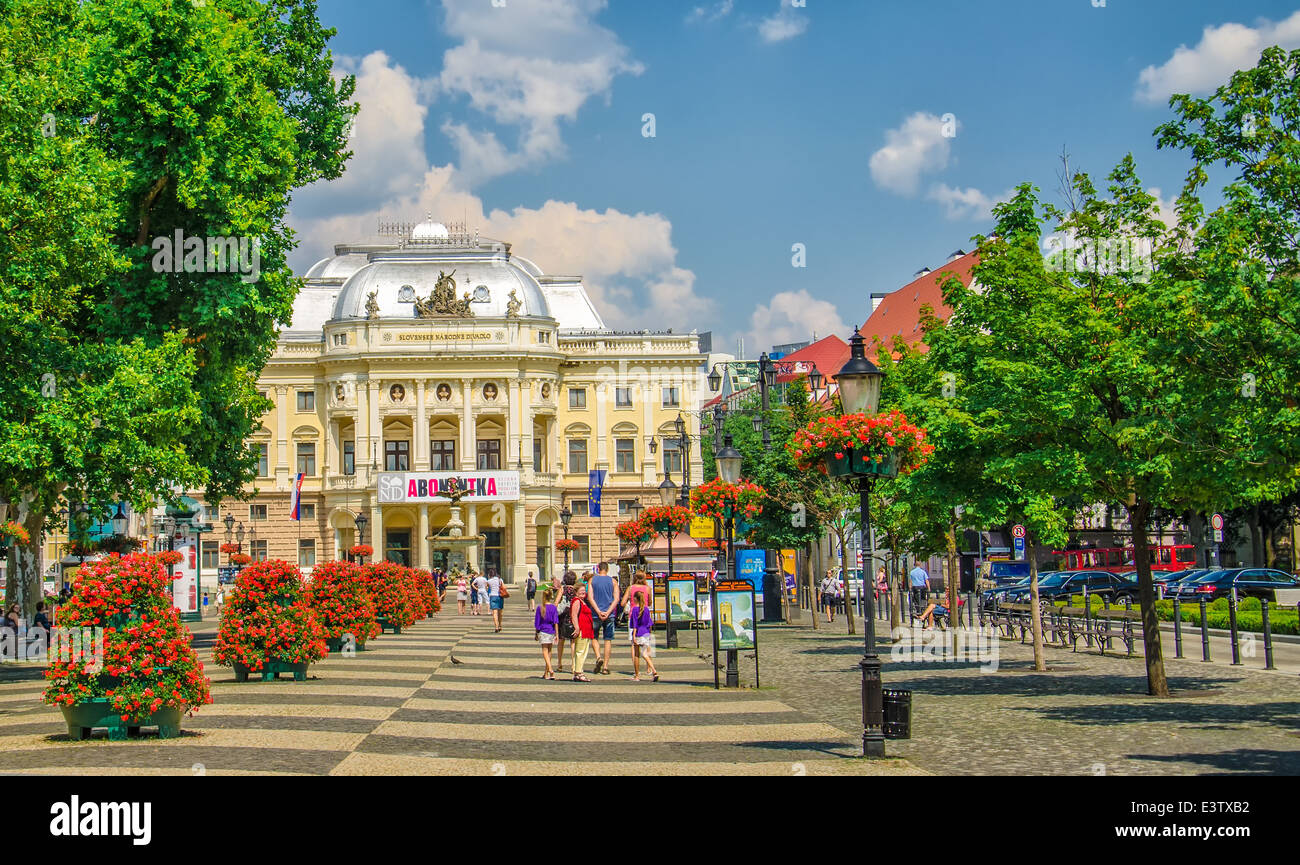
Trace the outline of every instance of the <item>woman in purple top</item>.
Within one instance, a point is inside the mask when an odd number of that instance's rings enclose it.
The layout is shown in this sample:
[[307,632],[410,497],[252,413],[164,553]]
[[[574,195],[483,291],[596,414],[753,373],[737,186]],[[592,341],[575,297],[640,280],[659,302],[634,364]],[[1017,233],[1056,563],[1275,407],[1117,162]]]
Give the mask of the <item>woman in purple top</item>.
[[544,679],[555,680],[554,672],[551,659],[552,647],[558,640],[557,629],[559,618],[557,608],[553,602],[555,593],[551,587],[544,590],[542,604],[537,607],[535,614],[535,639],[541,643],[545,667]]
[[640,660],[644,658],[649,672],[656,683],[660,678],[652,660],[653,650],[653,618],[649,606],[643,599],[640,593],[632,595],[632,605],[629,615],[629,626],[633,636],[634,666],[634,681],[640,681]]

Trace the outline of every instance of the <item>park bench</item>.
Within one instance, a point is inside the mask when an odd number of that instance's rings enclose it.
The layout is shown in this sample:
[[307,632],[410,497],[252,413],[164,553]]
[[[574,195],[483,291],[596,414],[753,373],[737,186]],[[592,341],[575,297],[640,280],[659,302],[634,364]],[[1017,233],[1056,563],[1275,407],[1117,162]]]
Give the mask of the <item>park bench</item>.
[[1058,628],[1062,629],[1070,644],[1073,651],[1077,651],[1077,641],[1082,637],[1088,645],[1095,643],[1103,655],[1112,645],[1113,639],[1118,636],[1125,645],[1127,655],[1131,657],[1135,645],[1134,624],[1142,619],[1140,611],[1127,608],[1107,607],[1091,610],[1081,607],[1065,607],[1054,608]]

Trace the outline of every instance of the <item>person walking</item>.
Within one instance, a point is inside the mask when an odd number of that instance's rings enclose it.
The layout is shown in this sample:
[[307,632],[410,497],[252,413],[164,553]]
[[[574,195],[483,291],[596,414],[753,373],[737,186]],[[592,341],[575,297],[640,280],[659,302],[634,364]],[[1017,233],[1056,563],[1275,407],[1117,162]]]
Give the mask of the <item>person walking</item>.
[[616,617],[620,595],[617,582],[609,573],[608,562],[602,562],[597,565],[597,570],[591,581],[588,595],[595,625],[597,644],[597,658],[594,674],[610,674],[610,665],[612,646],[616,628]]
[[659,675],[653,663],[654,646],[653,627],[653,617],[648,604],[644,602],[643,596],[638,592],[633,598],[629,616],[629,621],[633,636],[633,653],[634,681],[641,681],[640,672],[640,663],[643,658],[646,663],[646,667],[654,682],[659,681]]
[[568,571],[563,575],[562,589],[557,595],[556,603],[559,619],[556,668],[564,669],[563,660],[566,641],[570,643],[576,654],[576,645],[577,631],[573,624],[572,607],[577,595],[576,574],[572,571]]
[[455,582],[457,593],[458,611],[458,615],[465,615],[470,589],[468,581],[463,575],[457,573]]
[[834,605],[834,594],[833,590],[834,576],[834,570],[830,569],[820,585],[819,590],[820,599],[826,618],[827,623],[833,623],[835,610]]
[[493,633],[499,633],[502,629],[502,619],[504,600],[509,591],[503,587],[503,581],[494,568],[488,568],[488,576],[485,581],[489,605],[495,629]]
[[[644,571],[634,576],[634,581],[629,586],[623,596],[621,606],[626,609],[631,609],[634,598],[641,598],[642,605],[648,608],[652,608],[652,591],[649,584],[649,576]],[[634,662],[637,656],[635,641],[635,630],[629,615],[628,628],[628,638]]]
[[214,603],[216,616],[220,622],[222,608],[224,604],[224,599],[225,591],[224,586],[219,585],[215,596]]
[[533,570],[528,568],[525,584],[526,597],[529,611],[533,611],[536,609],[535,598],[538,586],[538,582]]
[[926,608],[929,592],[929,576],[926,570],[918,563],[909,573],[911,617],[917,618],[917,611]]
[[585,586],[576,586],[576,595],[571,605],[570,613],[576,633],[573,668],[573,681],[590,682],[583,670],[586,659],[596,635],[591,607],[588,601],[588,593]]
[[542,604],[535,610],[535,638],[540,642],[545,666],[544,679],[555,680],[554,670],[552,663],[552,649],[558,640],[558,626],[559,615],[553,602],[555,595],[554,590],[548,587],[543,591]]
[[488,586],[487,579],[480,573],[471,571],[473,578],[471,582],[473,603],[474,615],[481,615],[482,607],[488,600]]

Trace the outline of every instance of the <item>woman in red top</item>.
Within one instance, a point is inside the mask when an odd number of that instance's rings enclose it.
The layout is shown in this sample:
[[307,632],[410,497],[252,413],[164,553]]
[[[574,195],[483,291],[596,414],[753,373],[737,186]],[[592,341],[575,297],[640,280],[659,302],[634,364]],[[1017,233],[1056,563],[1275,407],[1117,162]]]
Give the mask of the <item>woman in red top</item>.
[[571,605],[570,612],[574,628],[577,633],[575,640],[573,675],[573,681],[589,682],[590,680],[583,672],[586,658],[595,637],[594,624],[590,607],[587,602],[587,589],[585,585],[578,585],[575,599]]

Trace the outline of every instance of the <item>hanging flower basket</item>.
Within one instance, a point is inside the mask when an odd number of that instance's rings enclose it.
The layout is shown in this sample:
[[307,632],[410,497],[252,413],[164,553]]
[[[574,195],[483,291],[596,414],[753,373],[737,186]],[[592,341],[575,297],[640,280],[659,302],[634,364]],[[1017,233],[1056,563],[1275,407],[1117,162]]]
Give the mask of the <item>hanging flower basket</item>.
[[26,529],[20,524],[14,521],[0,523],[0,544],[8,545],[12,544],[25,545],[30,542],[30,536]]
[[691,516],[691,510],[680,505],[664,506],[660,505],[647,508],[642,513],[641,520],[651,527],[656,533],[664,534],[671,530],[675,534],[684,534],[689,531]]
[[727,519],[733,517],[738,520],[751,521],[761,513],[766,493],[765,489],[754,483],[743,481],[730,485],[720,478],[716,478],[691,490],[691,506],[695,513],[701,516],[716,519]]
[[577,540],[567,539],[559,539],[555,541],[555,549],[562,552],[565,551],[575,552],[580,549],[580,545]]
[[359,544],[350,548],[348,552],[354,557],[371,557],[374,552],[373,548],[369,545]]
[[233,565],[245,566],[251,564],[252,558],[247,554],[237,553],[231,556],[230,560]]
[[79,572],[72,597],[59,608],[59,624],[103,644],[84,647],[80,656],[53,655],[45,674],[48,685],[43,696],[44,701],[61,707],[71,739],[85,739],[94,728],[107,728],[109,739],[122,739],[138,733],[141,727],[157,727],[160,739],[178,735],[182,715],[211,702],[208,680],[191,644],[191,638],[172,602],[170,580],[158,555],[136,554],[87,564]]
[[646,523],[644,519],[639,518],[634,520],[630,520],[617,524],[615,530],[617,538],[625,545],[642,545],[647,543],[656,535],[653,527]]
[[169,550],[165,550],[157,554],[157,559],[164,567],[173,566],[180,563],[183,557],[181,552]]
[[833,477],[860,475],[892,476],[909,473],[924,463],[935,448],[926,442],[926,430],[908,422],[904,414],[896,410],[880,415],[855,414],[836,417],[821,417],[795,433],[788,447],[800,470],[818,469]]
[[273,560],[257,563],[241,571],[236,587],[224,604],[214,657],[220,665],[233,667],[237,681],[245,681],[250,673],[263,674],[273,679],[280,672],[291,672],[297,680],[305,679],[308,664],[324,657],[327,651],[324,632],[309,603],[301,575],[296,567],[286,562]]
[[233,543],[222,543],[219,548],[220,553],[225,554],[235,554],[240,552],[240,545]]

